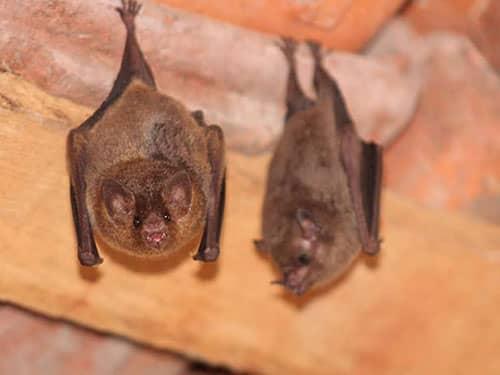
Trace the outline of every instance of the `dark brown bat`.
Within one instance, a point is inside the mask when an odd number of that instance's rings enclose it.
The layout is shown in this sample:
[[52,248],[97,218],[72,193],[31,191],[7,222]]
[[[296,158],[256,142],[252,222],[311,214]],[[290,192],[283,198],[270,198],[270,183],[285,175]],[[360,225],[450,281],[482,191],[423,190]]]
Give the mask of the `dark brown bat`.
[[200,111],[190,112],[178,101],[157,91],[151,69],[144,58],[136,38],[134,20],[141,7],[135,0],[123,1],[121,8],[116,8],[128,32],[120,70],[109,95],[91,117],[69,133],[67,146],[70,168],[70,189],[72,208],[78,243],[78,257],[82,265],[91,266],[102,263],[94,238],[94,231],[110,247],[137,255],[169,254],[201,236],[201,243],[194,259],[213,262],[219,255],[219,240],[224,208],[225,186],[224,142],[222,130],[216,125],[207,126]]
[[285,128],[275,150],[268,172],[267,187],[262,214],[262,225],[263,239],[256,241],[257,249],[269,252],[284,278],[277,282],[299,295],[314,286],[333,280],[345,271],[362,249],[367,253],[374,254],[379,251],[378,229],[380,188],[382,168],[382,148],[376,144],[363,142],[358,136],[337,83],[321,66],[320,47],[309,42],[314,58],[314,87],[318,97],[314,102],[304,95],[298,83],[294,61],[295,43],[285,39],[281,48],[290,66],[286,98],[287,110]]

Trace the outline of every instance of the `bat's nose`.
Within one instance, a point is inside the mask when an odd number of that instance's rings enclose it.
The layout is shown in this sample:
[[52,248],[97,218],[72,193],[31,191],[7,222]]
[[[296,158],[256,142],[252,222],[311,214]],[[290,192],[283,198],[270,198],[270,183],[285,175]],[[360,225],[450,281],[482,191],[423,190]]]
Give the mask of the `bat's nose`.
[[155,213],[150,213],[144,221],[143,224],[143,230],[146,232],[152,233],[153,232],[157,232],[165,230],[166,226],[165,222],[161,216]]
[[167,227],[162,217],[155,213],[150,213],[144,222],[142,227],[142,231],[143,237],[147,244],[151,246],[156,248],[160,247],[163,242],[167,239],[167,235],[166,231]]

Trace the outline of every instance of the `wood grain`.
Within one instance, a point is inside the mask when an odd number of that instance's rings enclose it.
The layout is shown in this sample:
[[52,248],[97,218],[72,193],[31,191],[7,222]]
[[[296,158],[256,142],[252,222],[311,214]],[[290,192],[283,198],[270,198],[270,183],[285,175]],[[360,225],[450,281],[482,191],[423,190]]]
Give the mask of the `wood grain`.
[[76,126],[90,111],[67,101],[51,97],[17,77],[0,73],[0,239],[0,299],[16,303],[51,316],[71,320],[103,331],[116,333],[157,347],[166,348],[216,364],[225,364],[235,369],[276,374],[345,374],[500,373],[500,323],[497,312],[500,307],[500,228],[440,211],[424,210],[388,192],[384,192],[382,230],[383,250],[378,259],[360,259],[349,274],[335,285],[303,298],[294,298],[268,282],[277,276],[268,261],[254,251],[251,240],[259,235],[259,215],[263,189],[263,177],[270,156],[249,157],[229,152],[228,200],[221,259],[217,264],[205,265],[192,261],[187,253],[165,261],[144,262],[103,250],[104,264],[96,269],[84,269],[78,266],[70,212],[65,157],[65,138],[70,126]]

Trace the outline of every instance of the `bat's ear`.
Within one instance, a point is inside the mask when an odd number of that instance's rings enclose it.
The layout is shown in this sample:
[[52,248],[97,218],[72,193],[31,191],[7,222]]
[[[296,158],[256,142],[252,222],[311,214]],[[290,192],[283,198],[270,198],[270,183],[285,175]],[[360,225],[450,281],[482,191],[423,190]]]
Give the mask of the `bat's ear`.
[[296,212],[296,219],[301,229],[304,238],[310,240],[315,240],[319,234],[320,228],[318,224],[314,220],[311,213],[305,209],[299,208]]
[[111,218],[116,221],[126,222],[129,217],[132,216],[135,210],[135,197],[133,193],[113,179],[105,179],[102,184],[102,195],[106,209]]
[[192,184],[189,175],[184,171],[177,173],[169,180],[167,185],[162,192],[162,197],[169,213],[174,221],[185,216],[188,212],[191,206],[192,200]]

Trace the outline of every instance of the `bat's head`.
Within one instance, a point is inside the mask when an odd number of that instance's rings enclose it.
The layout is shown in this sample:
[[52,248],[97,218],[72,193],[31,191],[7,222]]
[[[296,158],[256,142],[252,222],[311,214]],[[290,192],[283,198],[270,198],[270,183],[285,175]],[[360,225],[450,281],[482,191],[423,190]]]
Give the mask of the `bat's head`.
[[311,288],[333,280],[345,270],[359,252],[359,243],[356,232],[351,236],[340,228],[338,235],[330,233],[333,223],[326,215],[315,215],[306,209],[298,208],[285,240],[276,250],[271,253],[283,276],[281,280],[273,282],[282,285],[297,295],[301,295]]
[[196,229],[200,230],[200,226],[192,223],[202,223],[201,211],[195,202],[196,190],[191,178],[187,171],[145,164],[140,169],[134,168],[126,168],[114,177],[106,177],[101,180],[99,195],[100,208],[96,211],[96,220],[97,228],[104,240],[114,248],[131,252],[137,255],[149,255],[169,253],[181,247],[196,235]]

